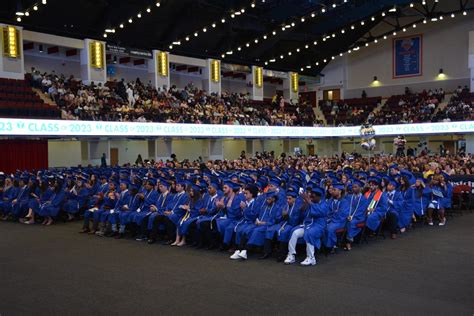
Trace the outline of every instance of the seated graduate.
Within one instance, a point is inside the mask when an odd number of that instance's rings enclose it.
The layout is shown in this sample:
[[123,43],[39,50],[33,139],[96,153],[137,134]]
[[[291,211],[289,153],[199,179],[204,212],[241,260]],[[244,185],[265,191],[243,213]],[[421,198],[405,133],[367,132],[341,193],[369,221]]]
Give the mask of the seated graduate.
[[388,181],[385,194],[387,198],[387,210],[385,222],[389,228],[390,233],[391,235],[391,239],[395,239],[397,236],[399,219],[402,211],[403,203],[403,195],[397,190],[398,184],[395,180],[391,178]]
[[110,204],[115,203],[113,207],[105,209],[103,213],[100,216],[100,226],[103,228],[100,235],[110,237],[118,235],[118,226],[120,210],[128,202],[129,198],[129,191],[128,189],[129,183],[127,179],[120,180],[119,189],[115,196],[115,200],[110,200]]
[[369,203],[367,210],[367,218],[366,225],[369,230],[374,234],[378,231],[377,230],[385,217],[387,210],[387,198],[384,192],[381,191],[379,187],[382,180],[378,177],[370,177],[368,180],[369,186],[369,190],[365,193],[365,197],[368,199]]
[[[452,207],[453,191],[454,187],[453,186],[449,181],[449,176],[446,172],[441,172],[442,178],[440,178],[440,183],[441,187],[445,189],[445,193],[446,193],[444,197],[441,201],[442,205],[441,205],[445,212]],[[444,226],[446,222],[446,217],[444,213],[442,221],[440,218],[439,226]]]
[[136,239],[138,241],[144,241],[148,239],[144,231],[140,229],[142,227],[142,223],[146,221],[150,215],[158,210],[156,204],[159,195],[155,188],[157,181],[155,178],[146,178],[145,181],[144,191],[137,193],[138,198],[142,201],[141,207],[136,210],[133,214],[131,220],[136,226],[138,230],[138,235]]
[[224,196],[216,202],[217,208],[220,210],[221,216],[216,219],[217,229],[220,235],[221,239],[221,245],[220,250],[222,251],[227,250],[229,245],[223,243],[223,239],[225,235],[225,231],[229,225],[235,225],[242,217],[242,210],[240,204],[245,199],[242,194],[239,193],[240,189],[240,184],[228,180],[224,182],[223,191]]
[[[86,233],[95,234],[98,230],[100,216],[104,209],[102,208],[107,198],[108,202],[107,207],[113,206],[111,200],[115,195],[116,188],[114,183],[108,183],[106,180],[102,179],[103,183],[101,188],[106,188],[107,190],[104,194],[101,190],[91,199],[91,203],[94,203],[94,206],[85,211],[84,216],[84,222],[83,227],[80,233]],[[93,227],[91,231],[90,227],[90,223],[91,217],[93,220]]]
[[[25,224],[35,224],[35,213],[37,213],[39,208],[44,204],[48,202],[53,193],[52,189],[49,185],[49,182],[47,178],[42,178],[39,183],[37,192],[30,192],[31,199],[30,197],[28,214],[22,219],[19,220]],[[31,181],[37,181],[35,179]],[[46,222],[43,223],[46,224]]]
[[104,201],[99,210],[94,212],[93,221],[93,229],[96,230],[96,235],[101,237],[106,235],[110,231],[110,227],[106,227],[108,217],[111,213],[110,212],[114,210],[116,204],[120,196],[117,190],[117,185],[114,181],[109,181],[109,191],[105,197],[104,195]]
[[414,197],[415,191],[412,185],[415,183],[415,178],[413,174],[405,170],[402,170],[401,173],[399,190],[403,197],[403,203],[399,217],[399,224],[400,232],[403,233],[410,227],[414,215],[415,203],[415,199]]
[[11,211],[12,206],[12,202],[17,195],[18,191],[18,183],[16,183],[16,186],[14,185],[13,176],[5,176],[4,183],[3,187],[1,188],[0,203],[0,220],[4,220],[8,219],[8,215]]
[[336,246],[337,242],[337,238],[336,231],[340,229],[344,229],[347,223],[350,210],[349,201],[345,195],[345,188],[343,184],[339,183],[332,183],[331,198],[328,202],[329,206],[329,214],[328,214],[326,231],[324,240],[324,244],[327,249],[333,250]]
[[181,218],[177,227],[177,234],[175,242],[176,246],[181,247],[186,245],[186,237],[191,227],[197,220],[201,210],[204,206],[203,200],[201,192],[203,188],[197,184],[192,184],[190,187],[188,192],[189,196],[189,200],[188,204],[182,206],[186,211],[185,215]]
[[273,225],[268,227],[265,236],[264,255],[258,259],[266,259],[272,254],[272,244],[274,240],[278,240],[280,242],[277,261],[282,261],[285,259],[287,251],[287,244],[291,236],[291,231],[303,221],[305,213],[300,210],[303,206],[303,200],[299,196],[299,185],[295,184],[294,186],[290,186],[286,191],[286,202],[281,209],[281,221],[276,223]]
[[433,226],[433,217],[434,213],[437,213],[439,221],[439,226],[443,226],[446,224],[445,209],[445,200],[448,195],[448,192],[446,184],[444,181],[444,177],[440,174],[436,174],[431,177],[431,181],[429,186],[431,190],[431,198],[428,204],[427,211],[427,219],[428,225]]
[[48,226],[53,224],[55,219],[58,215],[62,207],[62,205],[65,199],[65,192],[63,187],[63,183],[64,179],[60,176],[54,181],[52,190],[53,192],[51,196],[48,201],[42,204],[38,209],[36,213],[44,218],[45,218],[43,224]]
[[365,185],[363,181],[356,179],[352,179],[352,194],[348,195],[349,203],[349,215],[347,221],[346,244],[345,249],[350,251],[355,237],[361,232],[362,228],[361,224],[365,223],[366,219],[366,214],[368,205],[368,201],[362,193],[362,191]]
[[63,207],[64,211],[68,214],[68,220],[73,220],[76,215],[87,206],[90,194],[91,194],[91,189],[87,185],[86,180],[82,177],[77,177],[77,181],[73,182],[72,187],[68,187],[68,190],[66,190],[66,201]]
[[172,197],[162,215],[157,215],[154,220],[152,228],[152,233],[149,239],[156,239],[159,229],[159,225],[164,225],[166,229],[166,238],[164,243],[168,245],[172,245],[176,239],[176,234],[177,226],[182,217],[186,214],[186,210],[182,206],[189,204],[189,196],[186,191],[188,181],[181,179],[177,179],[175,189],[176,193]]
[[147,222],[143,221],[141,229],[143,231],[145,230],[145,226],[149,233],[148,241],[147,239],[148,244],[152,244],[156,242],[158,234],[159,225],[154,225],[155,219],[159,216],[164,216],[164,213],[167,209],[173,198],[173,195],[170,191],[171,184],[165,179],[161,177],[158,187],[160,193],[157,200],[156,205],[156,210],[152,209]]
[[29,185],[30,181],[28,176],[25,175],[19,178],[19,188],[16,197],[12,200],[11,205],[8,209],[10,210],[9,216],[13,217],[14,220],[16,220],[23,216],[27,213],[30,200],[30,189]]
[[217,207],[217,201],[222,198],[222,194],[220,191],[220,185],[216,178],[208,185],[208,192],[204,196],[204,207],[200,210],[200,214],[196,222],[196,229],[195,233],[194,238],[198,243],[198,247],[200,248],[207,244],[209,249],[216,248],[216,236],[217,232],[216,227],[216,223],[215,219],[219,216],[219,210]]
[[267,228],[281,221],[281,217],[283,205],[277,203],[279,192],[275,191],[269,191],[265,194],[266,198],[266,202],[263,208],[260,209],[258,216],[254,223],[250,225],[242,232],[239,246],[232,256],[230,258],[234,260],[239,259],[246,260],[249,247],[258,247],[264,245],[265,236]]
[[429,202],[430,202],[432,192],[430,187],[425,184],[427,180],[420,176],[416,178],[415,182],[412,186],[414,190],[414,211],[415,219],[424,217],[426,214]]
[[137,197],[140,187],[138,184],[132,183],[129,185],[129,189],[127,193],[128,197],[126,200],[124,205],[121,206],[122,202],[118,203],[115,208],[115,215],[111,220],[112,228],[113,230],[116,223],[114,222],[118,216],[119,225],[118,234],[114,237],[119,240],[125,236],[125,230],[127,225],[131,223],[131,218],[134,213],[140,208],[142,204],[142,200]]
[[302,224],[296,227],[292,230],[291,237],[288,244],[288,254],[284,262],[286,264],[291,264],[295,262],[296,250],[296,246],[299,239],[303,237],[306,244],[306,256],[305,260],[301,262],[301,265],[306,266],[316,265],[315,248],[319,249],[321,246],[321,239],[323,238],[327,223],[327,218],[329,210],[329,204],[324,200],[325,193],[323,189],[315,185],[308,185],[307,192],[300,195],[307,208],[306,215]]
[[[241,240],[242,234],[245,231],[250,227],[254,225],[258,215],[261,208],[256,199],[258,195],[259,191],[258,187],[253,184],[247,184],[244,190],[245,201],[240,202],[240,207],[242,210],[243,217],[234,225],[229,225],[226,229],[226,235],[229,236],[227,245],[229,244],[232,236],[235,235],[235,244],[240,244]],[[227,239],[224,236],[224,245]],[[235,252],[238,254],[239,252]]]

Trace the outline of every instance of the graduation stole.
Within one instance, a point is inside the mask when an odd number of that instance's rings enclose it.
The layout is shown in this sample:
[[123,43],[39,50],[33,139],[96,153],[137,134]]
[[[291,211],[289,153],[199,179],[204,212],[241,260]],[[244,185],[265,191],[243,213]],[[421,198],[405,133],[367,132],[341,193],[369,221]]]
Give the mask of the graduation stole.
[[[377,191],[369,205],[368,209],[375,209],[382,195],[382,191],[378,190]],[[369,198],[371,192],[369,190],[365,195],[366,198]]]

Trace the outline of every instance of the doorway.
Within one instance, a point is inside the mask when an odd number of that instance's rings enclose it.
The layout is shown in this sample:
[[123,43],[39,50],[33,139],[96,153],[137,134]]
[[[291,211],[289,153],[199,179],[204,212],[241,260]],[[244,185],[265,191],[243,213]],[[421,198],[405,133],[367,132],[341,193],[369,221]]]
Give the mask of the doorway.
[[307,147],[307,155],[310,156],[314,156],[315,152],[315,149],[313,144],[309,144],[305,147]]
[[119,161],[119,152],[118,148],[110,148],[110,164],[111,166],[115,166],[118,165]]
[[337,101],[341,100],[340,99],[341,94],[340,89],[333,89],[331,90],[324,90],[323,93],[323,100],[332,101],[332,100]]

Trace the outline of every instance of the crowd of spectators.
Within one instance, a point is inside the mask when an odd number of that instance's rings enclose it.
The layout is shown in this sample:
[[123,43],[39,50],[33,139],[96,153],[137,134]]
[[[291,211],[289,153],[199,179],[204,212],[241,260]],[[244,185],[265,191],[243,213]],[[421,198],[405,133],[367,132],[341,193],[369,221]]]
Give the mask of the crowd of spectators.
[[152,87],[151,82],[145,85],[138,77],[134,82],[116,81],[108,82],[104,85],[91,83],[87,86],[72,76],[68,77],[54,73],[48,74],[33,70],[31,75],[32,85],[42,89],[46,93],[56,102],[62,113],[62,119],[137,122],[155,122],[178,123],[280,126],[313,126],[318,124],[313,109],[308,103],[296,104],[288,103],[280,96],[276,96],[271,100],[259,102],[250,100],[249,94],[237,93],[224,93],[220,96],[206,93],[189,83],[183,90],[173,86],[168,89],[156,89]]
[[434,118],[434,121],[443,122],[457,121],[472,120],[474,119],[474,93],[470,93],[469,89],[466,87],[463,88],[459,87],[454,92],[446,108],[438,112]]

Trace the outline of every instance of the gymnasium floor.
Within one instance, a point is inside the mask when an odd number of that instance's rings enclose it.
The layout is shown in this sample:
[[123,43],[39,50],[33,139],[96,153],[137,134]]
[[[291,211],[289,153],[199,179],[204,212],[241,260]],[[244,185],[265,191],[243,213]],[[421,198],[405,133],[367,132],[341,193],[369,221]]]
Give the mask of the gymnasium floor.
[[233,314],[312,314],[316,313],[337,314],[391,314],[474,315],[474,213],[448,221],[446,228],[426,227],[413,231],[397,240],[379,240],[355,248],[350,254],[342,252],[320,260],[318,266],[311,268],[288,266],[271,261],[262,262],[253,257],[246,262],[234,262],[228,259],[228,254],[204,250],[180,249],[159,245],[149,245],[131,240],[118,240],[78,234],[80,223],[59,224],[52,227],[31,226],[0,222],[0,315],[115,314]]

